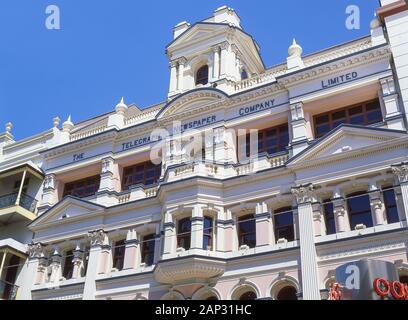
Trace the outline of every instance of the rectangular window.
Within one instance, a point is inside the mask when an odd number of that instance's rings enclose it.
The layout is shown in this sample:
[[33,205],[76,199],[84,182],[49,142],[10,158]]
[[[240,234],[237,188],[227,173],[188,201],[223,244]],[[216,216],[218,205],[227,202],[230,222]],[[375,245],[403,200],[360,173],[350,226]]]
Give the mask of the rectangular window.
[[[286,148],[289,144],[289,137],[288,124],[279,126],[258,131],[258,154],[265,153],[272,155],[281,152],[286,151]],[[250,134],[247,134],[246,139],[246,153],[248,158],[250,155]]]
[[348,124],[361,125],[369,125],[377,123],[383,121],[380,103],[378,99],[375,100],[348,107],[339,109],[315,116],[314,119],[315,133],[315,137],[319,138],[323,136],[340,125],[344,123]]
[[283,238],[287,240],[289,242],[294,241],[294,231],[293,216],[293,212],[291,207],[286,207],[288,208],[283,208],[275,211],[273,217],[274,215],[275,236],[276,240],[282,239]]
[[213,219],[210,217],[204,217],[204,221],[203,240],[203,249],[206,250],[212,250],[213,248]]
[[253,215],[245,215],[247,216],[243,216],[238,219],[238,234],[239,246],[247,245],[250,248],[255,248],[256,246],[256,227],[255,220]]
[[63,277],[68,280],[69,279],[71,279],[73,274],[73,252],[74,251],[70,250],[65,253],[65,254],[63,270]]
[[100,176],[98,175],[99,176],[95,176],[80,180],[72,182],[65,184],[64,192],[63,195],[64,197],[70,195],[75,197],[82,198],[90,196],[95,195],[99,188],[100,182]]
[[335,234],[336,232],[335,221],[334,212],[334,208],[333,203],[329,200],[323,204],[324,215],[326,228],[326,234],[328,235]]
[[147,235],[142,238],[142,263],[144,263],[148,266],[149,266],[153,265],[154,261],[155,243],[155,235],[153,234],[149,234],[151,235]]
[[363,193],[364,194],[360,193],[356,194],[350,195],[349,194],[347,202],[348,206],[348,210],[350,221],[351,230],[355,230],[356,226],[360,224],[364,225],[368,228],[373,227],[373,222],[372,218],[370,200],[368,195]]
[[122,185],[123,190],[128,190],[131,186],[142,185],[147,186],[155,184],[159,181],[161,173],[161,165],[155,165],[149,161],[148,162],[125,168],[123,171],[123,187]]
[[396,199],[394,189],[392,188],[386,188],[383,192],[384,204],[385,204],[387,219],[388,224],[396,223],[400,221],[399,215],[398,212]]
[[113,268],[116,268],[117,270],[121,270],[123,269],[125,253],[125,240],[119,240],[121,241],[117,241],[114,243],[113,258]]
[[188,251],[191,247],[191,219],[189,218],[185,218],[179,221],[178,220],[177,233],[177,240],[178,248],[183,248]]

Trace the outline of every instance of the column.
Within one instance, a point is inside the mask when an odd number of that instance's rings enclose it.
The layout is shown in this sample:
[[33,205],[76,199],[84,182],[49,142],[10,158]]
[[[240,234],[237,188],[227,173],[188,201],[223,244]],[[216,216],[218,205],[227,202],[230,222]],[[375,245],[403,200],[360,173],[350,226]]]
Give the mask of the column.
[[28,253],[29,257],[26,263],[24,264],[22,272],[24,272],[24,280],[21,282],[24,284],[20,289],[20,296],[21,300],[32,300],[31,292],[33,285],[37,284],[41,284],[45,283],[47,274],[47,261],[45,253],[45,246],[40,243],[33,243],[28,246]]
[[370,192],[369,195],[372,214],[373,222],[376,226],[384,225],[386,222],[384,211],[384,207],[381,195],[381,191],[377,188],[376,184],[372,184],[370,188]]
[[168,254],[172,254],[175,253],[176,249],[176,227],[174,222],[173,221],[173,217],[171,213],[166,211],[165,215],[165,219],[163,227],[164,231],[164,238],[163,253],[164,255]]
[[162,238],[161,231],[161,227],[160,223],[157,223],[156,228],[155,243],[154,260],[154,264],[156,264],[160,261],[161,257],[161,248]]
[[42,196],[41,207],[47,207],[47,208],[51,207],[56,204],[58,198],[57,189],[57,183],[56,178],[54,174],[47,174],[45,178],[43,184],[43,192]]
[[183,91],[184,89],[184,71],[185,65],[187,61],[185,58],[182,58],[178,60],[178,74],[177,87],[177,91]]
[[402,217],[407,223],[408,219],[408,163],[404,161],[404,163],[397,165],[392,166],[392,170],[393,172],[396,176],[397,177],[400,184],[402,201],[404,210],[404,214],[401,214]]
[[55,248],[53,255],[51,257],[51,265],[50,263],[51,270],[51,274],[49,282],[51,283],[58,284],[62,278],[62,268],[61,264],[62,260],[62,256],[59,248]]
[[399,104],[399,96],[396,90],[393,76],[389,76],[380,80],[382,91],[382,97],[383,105],[385,109],[385,113],[384,118],[387,125],[389,129],[401,130],[405,130],[405,126],[404,121],[401,110]]
[[220,78],[224,77],[224,79],[227,75],[228,69],[227,71],[228,55],[229,43],[227,42],[225,42],[220,45],[221,52],[220,65]]
[[256,246],[258,247],[270,245],[272,244],[272,229],[271,214],[268,210],[267,204],[264,202],[260,202],[262,203],[257,203],[255,212],[256,232]]
[[346,208],[346,202],[339,190],[335,190],[334,193],[333,200],[332,198],[333,204],[333,210],[335,219],[336,231],[338,233],[347,232],[345,231],[350,231],[350,224],[348,218],[348,214]]
[[313,212],[312,203],[314,199],[313,191],[313,185],[300,186],[292,189],[292,192],[296,198],[298,204],[298,208],[300,240],[301,266],[303,300],[321,300],[320,291],[318,267],[317,266],[317,257],[314,239]]
[[22,192],[24,184],[26,178],[27,170],[24,170],[21,181],[18,193],[15,204],[17,206],[19,206],[22,194]]
[[237,163],[237,158],[235,146],[236,138],[234,130],[229,130],[224,127],[213,128],[214,132],[214,160],[218,162],[225,163]]
[[312,204],[313,216],[313,220],[315,236],[317,236],[318,237],[323,235],[324,217],[322,213],[322,206],[320,203],[316,202]]
[[125,250],[124,265],[123,270],[130,269],[135,269],[139,267],[140,265],[140,244],[137,235],[136,230],[133,229],[128,231],[125,243]]
[[102,247],[108,244],[108,238],[106,234],[103,230],[98,230],[96,231],[92,231],[88,233],[88,238],[89,236],[91,246],[90,248],[89,257],[86,276],[83,296],[83,300],[95,300],[96,284],[96,279],[100,269],[101,261],[101,257]]
[[203,211],[201,205],[194,205],[193,210],[192,208],[191,229],[191,249],[203,249],[203,234],[204,222]]
[[115,191],[115,185],[117,181],[116,181],[114,173],[114,159],[110,157],[109,157],[102,159],[102,168],[101,173],[100,186],[98,191]]
[[177,89],[177,81],[178,83],[177,70],[178,65],[177,61],[171,61],[170,64],[170,82],[169,95],[174,94]]
[[292,156],[296,155],[308,147],[308,142],[306,124],[306,120],[304,116],[303,103],[300,102],[290,105],[291,114],[290,112],[290,123],[289,127],[291,134],[292,139],[290,145],[292,152]]
[[73,264],[73,268],[72,279],[78,279],[82,277],[83,276],[84,268],[84,252],[78,245],[75,250],[73,252],[73,258],[72,262]]
[[220,47],[218,46],[212,48],[213,52],[213,59],[214,63],[213,70],[213,79],[217,81],[220,75]]

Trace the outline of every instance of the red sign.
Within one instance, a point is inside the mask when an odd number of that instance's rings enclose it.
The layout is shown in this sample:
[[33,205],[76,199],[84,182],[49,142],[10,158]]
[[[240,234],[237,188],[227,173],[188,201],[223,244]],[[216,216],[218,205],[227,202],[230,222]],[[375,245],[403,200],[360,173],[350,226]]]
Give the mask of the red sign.
[[408,300],[408,285],[397,281],[388,281],[384,279],[380,278],[376,278],[378,279],[375,279],[373,284],[374,290],[379,297],[383,298],[388,296],[392,296],[394,299],[399,300]]

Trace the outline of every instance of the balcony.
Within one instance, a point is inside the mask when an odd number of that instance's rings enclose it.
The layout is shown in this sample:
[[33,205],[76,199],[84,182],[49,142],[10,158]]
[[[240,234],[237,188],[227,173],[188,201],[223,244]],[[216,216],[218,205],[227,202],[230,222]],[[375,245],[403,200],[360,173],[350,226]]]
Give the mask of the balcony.
[[0,280],[0,300],[15,300],[16,298],[19,287],[13,284]]

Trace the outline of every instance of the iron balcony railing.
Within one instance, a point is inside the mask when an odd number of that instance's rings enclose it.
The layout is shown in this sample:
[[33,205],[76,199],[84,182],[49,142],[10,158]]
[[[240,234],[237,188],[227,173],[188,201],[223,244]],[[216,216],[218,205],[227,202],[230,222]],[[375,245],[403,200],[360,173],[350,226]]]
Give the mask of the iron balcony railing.
[[19,203],[17,203],[18,193],[15,193],[11,194],[0,196],[0,209],[1,209],[18,205],[33,213],[35,213],[35,212],[37,205],[37,200],[23,193],[20,198]]
[[5,300],[15,300],[16,298],[17,292],[19,288],[19,287],[13,284],[0,280],[0,299]]

